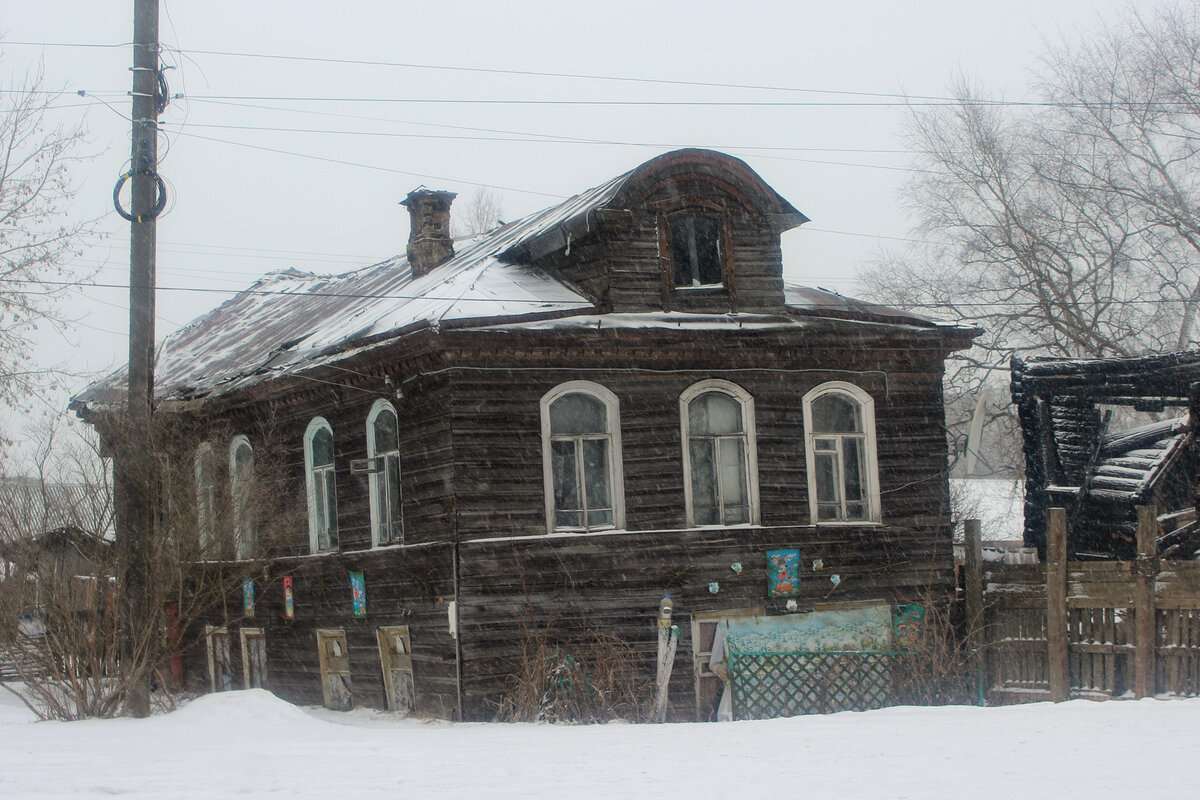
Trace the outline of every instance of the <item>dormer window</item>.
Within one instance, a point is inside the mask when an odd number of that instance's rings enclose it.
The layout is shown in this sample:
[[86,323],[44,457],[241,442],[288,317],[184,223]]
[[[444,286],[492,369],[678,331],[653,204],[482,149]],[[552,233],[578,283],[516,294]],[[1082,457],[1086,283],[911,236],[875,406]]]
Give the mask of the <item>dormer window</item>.
[[673,285],[678,288],[721,286],[724,282],[720,219],[711,215],[691,212],[675,213],[667,218],[669,249],[673,273]]

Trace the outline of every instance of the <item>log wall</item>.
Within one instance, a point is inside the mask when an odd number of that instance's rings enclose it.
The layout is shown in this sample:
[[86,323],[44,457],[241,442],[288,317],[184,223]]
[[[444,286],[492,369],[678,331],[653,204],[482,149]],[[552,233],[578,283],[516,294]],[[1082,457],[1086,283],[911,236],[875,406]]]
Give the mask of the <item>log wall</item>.
[[[450,633],[449,620],[454,594],[452,544],[420,546],[400,546],[298,559],[282,559],[273,563],[268,577],[256,582],[256,606],[253,618],[244,617],[240,592],[230,598],[223,618],[215,616],[205,622],[226,627],[231,637],[236,688],[243,688],[239,628],[262,628],[266,637],[268,689],[291,702],[321,705],[323,700],[316,634],[319,629],[344,629],[347,638],[354,703],[379,708],[386,706],[377,633],[379,627],[405,625],[410,627],[416,712],[449,719],[458,714],[457,645]],[[202,690],[209,688],[206,646],[201,625],[191,633],[185,659],[189,687]],[[349,573],[361,570],[366,583],[367,613],[362,619],[353,617]],[[295,619],[285,620],[282,577],[292,577]]]

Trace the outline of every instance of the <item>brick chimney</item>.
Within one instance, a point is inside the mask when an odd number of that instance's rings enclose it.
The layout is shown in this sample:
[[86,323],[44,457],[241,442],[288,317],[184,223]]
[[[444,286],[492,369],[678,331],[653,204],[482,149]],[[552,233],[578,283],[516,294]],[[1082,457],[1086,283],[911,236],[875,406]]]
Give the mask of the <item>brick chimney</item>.
[[450,232],[450,208],[456,193],[432,190],[421,187],[409,193],[401,203],[408,208],[410,215],[410,233],[406,251],[413,277],[420,277],[452,258],[454,254],[453,242]]

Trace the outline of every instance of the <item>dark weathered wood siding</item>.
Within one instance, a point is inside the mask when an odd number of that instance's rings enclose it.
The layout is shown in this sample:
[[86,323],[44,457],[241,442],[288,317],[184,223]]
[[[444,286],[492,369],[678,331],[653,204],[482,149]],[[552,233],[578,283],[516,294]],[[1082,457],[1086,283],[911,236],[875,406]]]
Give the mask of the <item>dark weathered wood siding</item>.
[[[449,616],[454,595],[452,544],[420,546],[401,546],[276,561],[266,579],[256,581],[256,609],[253,618],[243,617],[241,595],[231,597],[223,618],[215,616],[207,622],[228,627],[233,651],[235,687],[242,687],[239,628],[262,628],[266,637],[267,663],[267,688],[291,702],[322,704],[322,689],[316,633],[320,629],[344,629],[350,653],[351,683],[355,703],[381,708],[386,706],[377,636],[378,627],[406,624],[410,629],[417,712],[443,717],[455,716],[459,705],[455,639],[450,635]],[[208,688],[207,654],[202,627],[191,633],[187,659],[189,686],[202,689]],[[363,571],[367,590],[367,617],[355,618],[352,614],[349,572]],[[282,576],[292,577],[295,619],[285,620]]]
[[[302,508],[306,501],[302,439],[310,419],[322,415],[334,430],[340,553],[309,555],[307,526],[298,524],[275,568],[295,576],[296,622],[284,623],[274,582],[265,588],[254,625],[266,627],[270,682],[285,697],[316,702],[321,698],[315,629],[344,627],[349,638],[356,700],[374,705],[384,702],[374,632],[381,625],[410,625],[419,705],[438,714],[463,709],[470,716],[485,716],[496,707],[530,630],[545,630],[567,642],[590,630],[626,639],[642,654],[647,675],[654,645],[652,614],[664,591],[673,592],[683,627],[692,611],[763,605],[781,613],[784,601],[766,601],[765,549],[798,546],[805,566],[799,608],[837,599],[903,599],[950,592],[952,571],[942,390],[943,358],[971,337],[922,324],[839,320],[785,311],[779,231],[804,219],[743,165],[686,150],[633,177],[609,208],[595,209],[570,240],[533,263],[596,299],[596,313],[658,313],[653,325],[606,316],[599,325],[522,320],[430,325],[331,364],[210,402],[201,409],[201,425],[279,442],[285,475],[282,487]],[[550,389],[573,379],[601,384],[619,398],[627,530],[578,536],[547,534],[539,400]],[[760,524],[726,529],[686,529],[679,397],[688,387],[707,378],[736,383],[754,398]],[[826,381],[848,381],[874,398],[882,521],[878,524],[811,525],[801,397]],[[387,398],[399,411],[405,546],[371,551],[368,479],[350,472],[350,461],[366,456],[366,420],[373,401]],[[722,220],[726,285],[675,290],[664,246],[663,219],[671,213],[698,206]],[[691,704],[691,648],[685,633],[676,664],[672,701],[680,712]],[[365,572],[369,615],[352,619],[347,571]],[[662,312],[716,313],[711,324],[684,327]],[[460,639],[449,638],[446,604],[457,599]]]

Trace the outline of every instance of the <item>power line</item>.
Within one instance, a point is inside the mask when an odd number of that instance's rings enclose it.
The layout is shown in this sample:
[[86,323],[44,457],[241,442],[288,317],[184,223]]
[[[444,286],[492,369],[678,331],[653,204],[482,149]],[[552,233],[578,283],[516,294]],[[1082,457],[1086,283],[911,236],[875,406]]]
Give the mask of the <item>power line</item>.
[[[649,148],[673,148],[683,146],[676,142],[648,142],[593,139],[552,134],[511,131],[493,131],[477,128],[466,129],[481,132],[506,133],[510,136],[462,136],[392,131],[375,131],[224,124],[220,123],[187,123],[188,128],[207,128],[269,132],[303,133],[332,135],[478,141],[523,142],[537,144],[551,143],[588,144]],[[707,149],[726,150],[745,150],[791,152],[833,152],[889,154],[912,154],[913,150],[752,145],[706,144],[696,144],[691,146]],[[445,126],[430,124],[434,127],[463,128],[466,126]]]
[[547,197],[559,200],[566,199],[567,196],[520,188],[496,185],[496,184],[433,175],[326,157],[241,142],[179,131],[176,135],[191,138],[237,146],[245,148],[336,164],[356,167],[389,173],[405,175],[429,180],[463,184],[488,188],[495,188],[520,193]]
[[[950,97],[926,95],[905,95],[900,93],[826,89],[770,85],[606,75],[444,65],[342,58],[182,48],[172,48],[173,52],[184,54],[350,65],[518,76],[675,86],[832,95],[840,96],[930,100],[954,100]],[[30,42],[5,42],[6,45],[19,46],[86,48],[90,47],[111,48],[128,46],[133,43],[106,44],[101,43]]]
[[[205,104],[328,117],[372,121],[392,124],[527,137],[539,137],[533,141],[548,139],[593,144],[613,144],[655,147],[676,147],[679,143],[660,143],[624,142],[563,134],[553,134],[441,123],[434,123],[358,114],[268,105],[215,100],[199,100],[188,98],[196,102]],[[805,146],[705,145],[713,149],[770,150],[793,152],[834,152],[884,154],[910,154],[916,152],[910,149],[853,148]]]
[[[833,108],[881,108],[977,106],[1047,108],[1087,108],[1188,109],[1193,106],[1186,101],[1148,101],[1139,100],[1094,102],[1078,101],[1067,102],[1048,100],[1007,100],[980,98],[923,100],[852,101],[838,102],[826,101],[668,100],[505,98],[428,98],[268,95],[184,95],[182,99],[198,101],[239,100],[321,103],[354,103],[510,106],[522,105],[549,106],[646,107],[690,107]],[[0,93],[61,95],[69,91],[0,89]],[[118,96],[123,93],[107,90],[99,93],[86,89],[88,95],[108,94]]]
[[[535,305],[544,305],[551,301],[523,298],[505,298],[501,297],[471,298],[425,294],[407,294],[295,291],[256,289],[243,289],[184,286],[158,286],[160,290],[186,292],[311,297],[362,299],[428,300],[478,302],[502,302]],[[930,302],[905,305],[909,308],[934,309],[1020,307],[1034,304],[1014,301]],[[129,284],[0,278],[0,283],[16,283],[83,288],[90,287],[116,289],[129,289]],[[1146,298],[1142,299],[1111,300],[1126,305],[1168,305],[1186,302],[1181,298]],[[20,294],[50,294],[50,292],[35,292],[27,290],[9,290]],[[1095,305],[1107,304],[1098,300]]]
[[[409,175],[433,180],[450,181],[489,188],[494,188],[561,199],[566,196],[524,189],[519,189],[487,183],[440,177],[341,160],[256,145],[229,139],[210,137],[186,132],[181,128],[176,135],[268,151],[287,155]],[[446,139],[452,140],[462,138],[477,141],[509,141],[514,142],[579,144],[579,141],[523,139],[496,140],[483,137],[431,136],[419,134],[358,132],[354,131],[326,131],[316,130],[224,125],[198,125],[193,123],[188,127],[208,127],[238,129],[375,136],[387,136]],[[906,172],[929,172],[921,168],[818,159],[802,158],[756,153],[754,157],[772,160]],[[673,148],[681,145],[662,145],[599,141],[587,142],[593,144],[650,148]],[[739,148],[729,147],[716,147],[736,155]]]
[[[978,99],[962,100],[951,99],[915,102],[899,100],[834,102],[826,101],[660,100],[508,98],[427,98],[255,95],[192,95],[187,99],[200,100],[243,100],[320,103],[367,103],[506,106],[519,105],[549,106],[650,107],[834,107],[861,108],[884,107],[929,107],[962,105],[1052,107],[1088,106],[1086,103],[1063,103],[1048,101],[1009,101]],[[1185,107],[1184,103],[1159,103],[1161,107]],[[1144,107],[1144,103],[1131,103],[1126,104]]]

